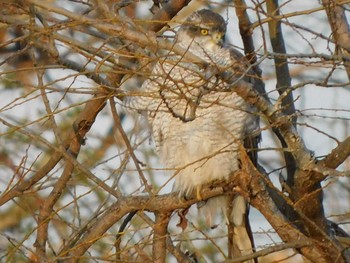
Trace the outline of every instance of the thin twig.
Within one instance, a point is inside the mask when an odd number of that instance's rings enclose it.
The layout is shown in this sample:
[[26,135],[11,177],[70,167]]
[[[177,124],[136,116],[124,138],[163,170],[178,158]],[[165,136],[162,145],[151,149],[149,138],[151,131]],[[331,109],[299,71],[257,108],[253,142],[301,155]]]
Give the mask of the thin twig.
[[143,185],[144,185],[146,191],[151,195],[153,195],[152,192],[152,188],[150,184],[148,182],[142,171],[142,169],[140,165],[140,161],[137,158],[132,147],[128,138],[121,124],[118,113],[117,112],[115,106],[115,102],[113,97],[110,97],[109,101],[114,122],[115,122],[116,127],[120,133],[126,146],[131,157],[134,163],[138,173]]
[[305,239],[307,240],[298,240],[287,243],[275,245],[248,255],[237,257],[237,258],[225,261],[222,263],[235,263],[244,262],[251,259],[256,258],[257,258],[271,254],[275,252],[287,249],[294,248],[292,249],[297,249],[308,246],[313,246],[313,242],[309,240]]

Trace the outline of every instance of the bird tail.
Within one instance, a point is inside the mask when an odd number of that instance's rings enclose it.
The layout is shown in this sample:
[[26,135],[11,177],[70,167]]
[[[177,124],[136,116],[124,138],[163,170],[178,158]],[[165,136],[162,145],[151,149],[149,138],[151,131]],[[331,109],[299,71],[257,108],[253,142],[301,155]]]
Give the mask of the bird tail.
[[[223,212],[228,226],[229,254],[229,258],[233,258],[254,253],[254,241],[248,218],[249,214],[249,207],[244,197],[240,195],[235,196],[222,196],[214,197],[198,205],[199,213],[205,217],[207,226],[213,228],[216,224],[215,219],[217,219],[216,214],[217,216],[219,208]],[[255,259],[244,261],[246,263],[257,263]]]
[[[229,216],[228,232],[229,234],[229,258],[233,258],[245,255],[253,254],[254,250],[254,243],[253,236],[250,225],[248,215],[249,217],[249,206],[246,201],[244,197],[240,195],[237,195],[232,198],[228,205],[228,209],[227,213]],[[243,261],[246,263],[257,263],[256,259],[250,259],[252,260]]]

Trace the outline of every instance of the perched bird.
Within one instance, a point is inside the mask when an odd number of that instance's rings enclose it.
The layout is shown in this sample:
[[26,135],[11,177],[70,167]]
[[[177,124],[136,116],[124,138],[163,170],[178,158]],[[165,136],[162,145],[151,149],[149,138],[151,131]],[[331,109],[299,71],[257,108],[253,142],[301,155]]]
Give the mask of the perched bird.
[[[170,51],[160,58],[149,77],[143,84],[138,97],[131,98],[128,105],[133,108],[146,113],[151,127],[157,151],[167,169],[173,170],[175,181],[173,190],[185,197],[195,192],[200,199],[201,186],[216,180],[225,180],[236,171],[240,169],[238,147],[244,144],[244,140],[259,129],[258,118],[253,108],[234,92],[235,81],[227,81],[218,74],[211,74],[201,66],[190,61],[186,56],[182,56]],[[175,40],[178,45],[188,52],[200,58],[216,72],[228,72],[232,79],[241,79],[253,83],[255,76],[249,68],[249,64],[243,55],[225,42],[226,23],[222,16],[208,9],[202,9],[191,14],[178,30]],[[204,214],[210,226],[217,214],[223,212],[227,222],[233,226],[233,255],[241,255],[253,253],[253,243],[248,218],[248,207],[247,202],[241,195],[215,197],[208,200],[199,208],[200,216]]]

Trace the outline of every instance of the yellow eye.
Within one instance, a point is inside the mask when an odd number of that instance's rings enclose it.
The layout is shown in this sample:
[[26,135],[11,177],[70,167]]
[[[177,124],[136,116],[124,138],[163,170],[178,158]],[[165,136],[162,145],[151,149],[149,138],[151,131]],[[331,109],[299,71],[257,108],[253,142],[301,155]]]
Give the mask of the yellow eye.
[[200,29],[201,35],[205,36],[208,35],[209,32],[208,29],[203,29],[202,27],[201,31]]

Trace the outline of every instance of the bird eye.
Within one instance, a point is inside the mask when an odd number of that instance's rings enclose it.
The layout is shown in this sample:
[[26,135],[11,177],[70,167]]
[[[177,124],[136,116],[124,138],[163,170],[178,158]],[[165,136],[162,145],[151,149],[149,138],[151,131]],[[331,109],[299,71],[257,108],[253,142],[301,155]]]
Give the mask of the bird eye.
[[207,34],[209,33],[208,29],[203,29],[203,27],[200,31],[203,36],[209,35]]

